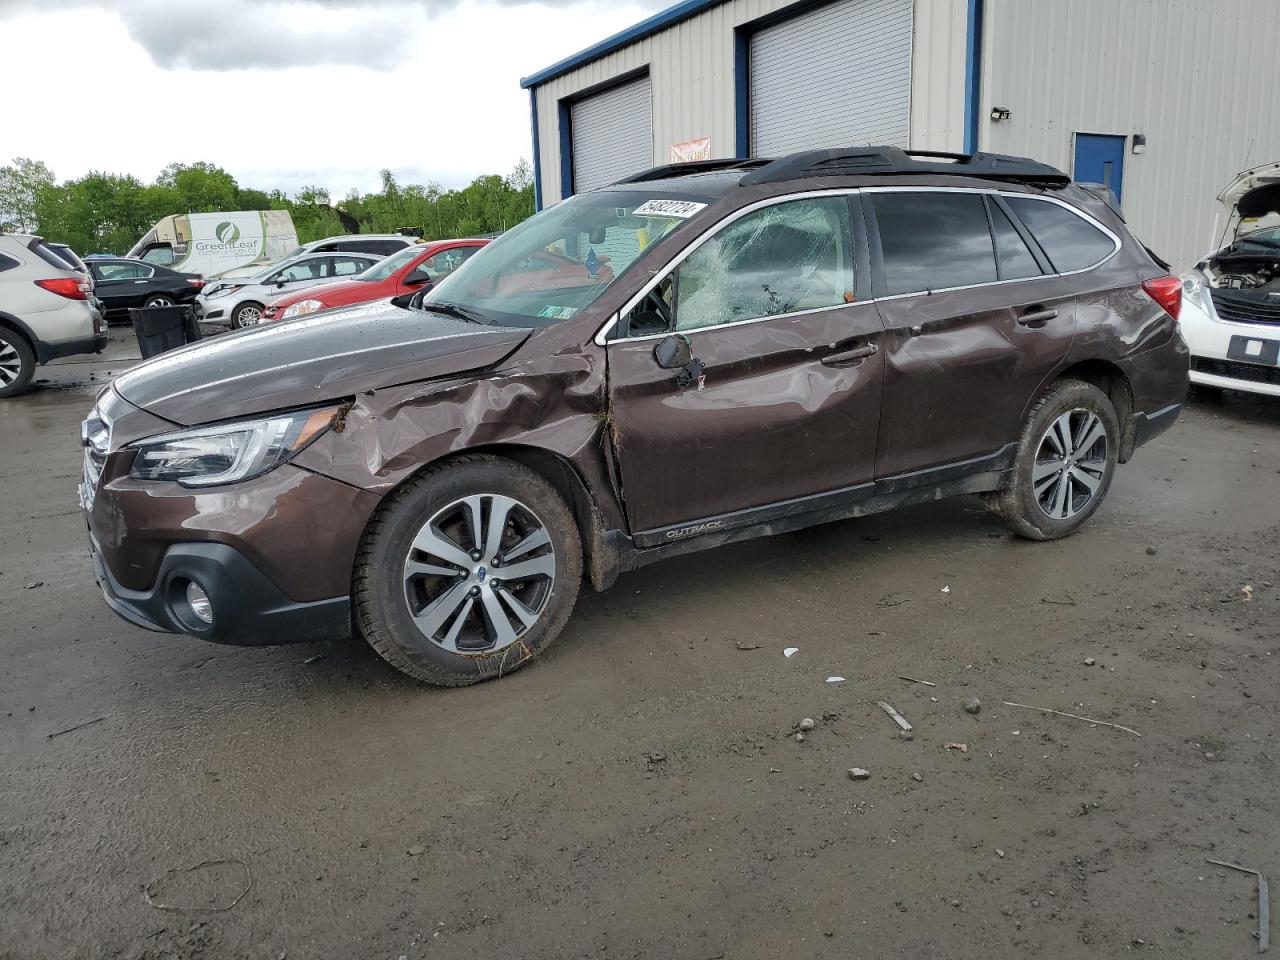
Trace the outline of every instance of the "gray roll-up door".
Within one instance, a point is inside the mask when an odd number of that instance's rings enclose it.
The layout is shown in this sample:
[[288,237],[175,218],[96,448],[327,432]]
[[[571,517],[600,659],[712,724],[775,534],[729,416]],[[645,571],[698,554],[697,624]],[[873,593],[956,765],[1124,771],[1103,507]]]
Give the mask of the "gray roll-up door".
[[909,146],[910,80],[913,0],[840,0],[757,32],[750,40],[751,155],[772,158],[803,149],[877,144]]
[[651,111],[651,90],[649,78],[645,76],[576,102],[571,106],[573,185],[575,192],[582,192],[615,182],[625,176],[653,166]]

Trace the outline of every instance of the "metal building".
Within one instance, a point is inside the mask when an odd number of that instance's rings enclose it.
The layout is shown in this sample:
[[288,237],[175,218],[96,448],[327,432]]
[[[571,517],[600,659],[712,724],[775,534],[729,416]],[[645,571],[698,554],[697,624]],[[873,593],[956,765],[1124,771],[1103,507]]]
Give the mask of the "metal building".
[[1216,194],[1239,169],[1280,158],[1280,64],[1273,52],[1280,30],[1279,0],[807,0],[687,0],[520,82],[530,90],[536,191],[539,208],[652,165],[683,159],[772,156],[803,148],[877,143],[955,152],[986,150],[1031,156],[1114,189],[1135,232],[1161,255],[1184,267],[1215,246]]

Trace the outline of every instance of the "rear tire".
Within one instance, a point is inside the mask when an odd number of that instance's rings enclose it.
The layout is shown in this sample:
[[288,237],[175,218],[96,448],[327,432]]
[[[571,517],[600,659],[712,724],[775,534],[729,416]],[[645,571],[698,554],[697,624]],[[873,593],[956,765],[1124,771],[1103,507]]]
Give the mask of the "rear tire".
[[153,295],[144,302],[144,307],[148,308],[169,307],[174,305],[174,300],[168,296],[162,295]]
[[472,454],[426,470],[394,492],[375,513],[361,542],[354,569],[353,614],[356,627],[378,654],[401,672],[432,685],[461,686],[511,673],[545,650],[564,628],[575,602],[582,576],[582,554],[579,534],[571,512],[554,488],[535,472],[511,460]]
[[33,349],[25,338],[9,329],[0,326],[0,398],[15,396],[28,390],[34,374],[36,359]]
[[1057,539],[1074,533],[1091,517],[1105,497],[1115,472],[1121,432],[1113,404],[1105,393],[1090,383],[1066,378],[1052,385],[1030,410],[1024,425],[1009,486],[986,497],[987,507],[1018,535],[1035,540]]

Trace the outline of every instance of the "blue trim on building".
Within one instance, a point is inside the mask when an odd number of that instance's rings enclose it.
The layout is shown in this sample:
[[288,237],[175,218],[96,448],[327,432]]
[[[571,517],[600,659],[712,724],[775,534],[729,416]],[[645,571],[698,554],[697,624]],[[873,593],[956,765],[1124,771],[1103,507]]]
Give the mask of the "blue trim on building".
[[734,42],[735,156],[739,158],[747,158],[750,154],[750,33],[743,26],[735,29]]
[[967,0],[966,60],[964,130],[964,151],[971,154],[978,151],[978,133],[982,119],[980,115],[981,101],[980,94],[984,0]]
[[535,213],[543,208],[540,151],[540,145],[536,90],[530,89],[530,98],[532,143],[532,167],[534,187]]
[[566,199],[573,194],[573,179],[571,113],[569,102],[562,100],[558,102],[558,121],[560,145],[561,200]]
[[627,29],[521,80],[519,85],[523,88],[529,88],[560,76],[587,63],[653,34],[724,2],[724,0],[685,0]]

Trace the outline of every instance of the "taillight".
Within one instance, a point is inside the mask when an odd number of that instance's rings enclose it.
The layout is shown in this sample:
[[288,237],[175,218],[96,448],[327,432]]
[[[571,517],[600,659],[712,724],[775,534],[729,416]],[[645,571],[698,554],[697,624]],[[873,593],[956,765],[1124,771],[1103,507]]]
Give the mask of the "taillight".
[[1142,283],[1142,290],[1175,320],[1179,317],[1182,298],[1182,283],[1179,278],[1171,275],[1147,280]]
[[185,281],[190,285],[198,289],[203,287],[205,284],[205,280],[198,278],[189,278]]
[[54,278],[34,281],[37,285],[48,291],[72,300],[87,300],[87,294],[92,291],[92,284],[86,280],[74,278]]

